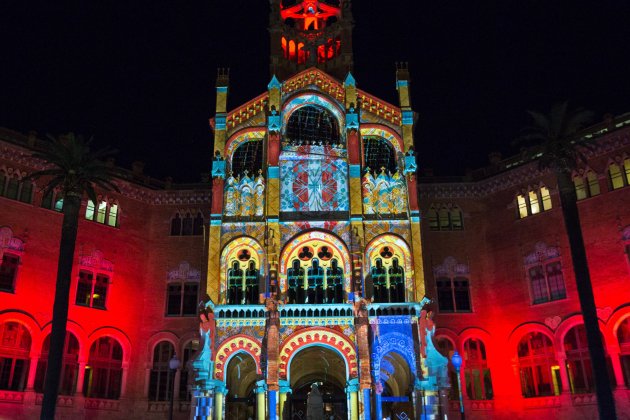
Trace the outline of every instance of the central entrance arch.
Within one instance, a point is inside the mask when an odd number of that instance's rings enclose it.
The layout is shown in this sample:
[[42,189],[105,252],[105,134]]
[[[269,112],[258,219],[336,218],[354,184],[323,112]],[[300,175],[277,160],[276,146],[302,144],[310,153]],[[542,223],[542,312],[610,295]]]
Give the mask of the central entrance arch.
[[329,419],[331,415],[336,419],[348,419],[347,400],[345,389],[347,381],[347,369],[345,361],[338,352],[322,345],[314,345],[304,348],[295,354],[289,364],[289,380],[290,386],[293,391],[289,404],[292,419],[306,419],[307,398],[313,384],[317,384],[323,399],[324,418]]

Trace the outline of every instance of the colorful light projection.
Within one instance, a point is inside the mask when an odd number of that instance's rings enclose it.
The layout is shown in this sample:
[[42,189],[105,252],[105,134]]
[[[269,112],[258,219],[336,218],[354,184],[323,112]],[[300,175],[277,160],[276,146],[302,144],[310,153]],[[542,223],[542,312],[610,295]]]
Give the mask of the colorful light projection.
[[353,378],[358,376],[358,363],[356,350],[354,345],[346,336],[331,329],[315,328],[308,328],[299,330],[287,338],[281,346],[280,351],[279,378],[290,380],[290,373],[289,368],[292,358],[301,350],[316,345],[322,346],[330,349],[338,353],[344,359],[346,366],[346,378]]
[[[327,251],[331,253],[331,258],[324,259],[320,258],[320,263],[323,269],[328,262],[336,258],[340,261],[339,267],[343,267],[344,281],[344,289],[347,293],[351,293],[351,267],[350,256],[347,248],[343,242],[338,238],[330,233],[319,231],[311,231],[297,236],[285,245],[280,258],[280,288],[281,292],[287,292],[287,272],[293,260],[297,259],[303,261],[298,256],[306,246],[315,257],[325,247],[327,247]],[[303,262],[307,265],[311,260]]]
[[[231,268],[233,263],[236,261],[241,269],[247,269],[249,261],[254,261],[259,270],[259,275],[264,278],[265,274],[266,260],[264,251],[261,245],[254,239],[250,237],[238,237],[228,243],[222,250],[220,263],[222,268],[220,274],[220,303],[225,303],[227,288],[227,271]],[[247,255],[249,259],[245,260],[242,255]]]
[[260,361],[260,357],[262,353],[261,345],[257,340],[245,335],[238,335],[223,342],[217,350],[215,358],[215,372],[214,374],[216,379],[225,382],[225,371],[232,357],[233,357],[239,353],[247,353],[254,359],[256,366],[256,372],[261,375]]
[[230,137],[226,144],[225,151],[225,155],[230,163],[235,151],[240,145],[249,141],[262,141],[266,133],[266,129],[254,128],[250,128],[248,129],[244,129],[239,131]]
[[[405,286],[408,294],[414,290],[414,273],[412,259],[410,250],[406,242],[401,238],[397,236],[389,234],[383,234],[370,242],[366,248],[365,255],[366,255],[364,272],[369,272],[371,266],[376,264],[375,262],[377,258],[381,258],[384,266],[388,268],[395,257],[399,261],[404,263],[405,279]],[[386,255],[388,258],[383,258],[382,254]]]
[[[403,141],[399,134],[398,134],[392,129],[383,125],[375,124],[362,124],[360,129],[360,133],[362,137],[379,137],[391,144],[395,151],[397,156],[403,153]],[[380,168],[371,168],[377,170]]]

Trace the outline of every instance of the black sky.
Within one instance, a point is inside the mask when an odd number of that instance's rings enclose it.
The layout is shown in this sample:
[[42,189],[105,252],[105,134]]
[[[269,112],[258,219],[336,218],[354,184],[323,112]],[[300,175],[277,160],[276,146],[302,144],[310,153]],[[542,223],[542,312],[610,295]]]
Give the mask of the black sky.
[[[145,160],[150,175],[193,181],[208,170],[213,145],[207,119],[214,114],[214,84],[217,66],[231,67],[230,109],[265,91],[268,80],[268,4],[267,0],[106,1],[88,0],[72,2],[6,0],[0,3],[0,125],[15,130],[57,134],[70,131],[94,137],[97,144],[109,144],[120,150],[117,161],[126,167],[134,160]],[[394,62],[409,61],[412,78],[413,105],[420,117],[415,137],[421,166],[434,168],[438,174],[462,174],[466,169],[485,165],[488,151],[513,152],[509,143],[528,122],[526,109],[546,110],[559,99],[594,110],[599,120],[604,113],[620,114],[630,111],[630,1],[454,0],[354,0],[353,7],[356,24],[354,33],[355,77],[360,88],[396,104]]]

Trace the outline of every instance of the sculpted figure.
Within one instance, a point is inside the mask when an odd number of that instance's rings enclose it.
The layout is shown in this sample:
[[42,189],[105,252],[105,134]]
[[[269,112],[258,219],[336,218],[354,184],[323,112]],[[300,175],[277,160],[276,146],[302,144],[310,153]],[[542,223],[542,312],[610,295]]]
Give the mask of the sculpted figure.
[[307,420],[324,420],[323,407],[323,399],[316,384],[313,384],[309,393],[307,397]]

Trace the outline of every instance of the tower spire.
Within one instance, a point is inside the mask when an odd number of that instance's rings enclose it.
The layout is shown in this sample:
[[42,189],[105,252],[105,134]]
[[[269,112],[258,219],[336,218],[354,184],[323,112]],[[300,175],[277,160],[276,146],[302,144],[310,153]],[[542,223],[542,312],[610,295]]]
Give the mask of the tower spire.
[[271,47],[270,62],[271,75],[275,74],[282,80],[306,68],[315,66],[342,80],[353,67],[352,40],[352,32],[353,24],[350,0],[299,0],[292,2],[283,2],[279,0],[270,0],[270,17],[269,26]]

